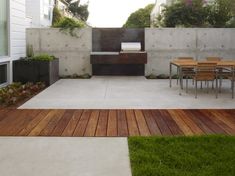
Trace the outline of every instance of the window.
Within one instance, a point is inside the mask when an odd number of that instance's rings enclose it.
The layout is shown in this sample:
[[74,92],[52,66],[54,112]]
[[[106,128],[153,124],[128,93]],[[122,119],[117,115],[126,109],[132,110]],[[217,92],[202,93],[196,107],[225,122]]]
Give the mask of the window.
[[8,81],[7,75],[8,71],[7,72],[8,68],[8,65],[6,64],[0,64],[0,86],[7,83]]
[[43,7],[44,17],[46,19],[51,20],[52,9],[51,5],[51,1],[50,0],[48,1],[49,0],[44,0],[44,9]]
[[0,0],[0,40],[1,38],[0,43],[0,57],[3,56],[7,56],[8,54],[8,21],[8,17],[7,12],[8,14],[7,7],[8,7],[7,4],[8,1],[6,0]]
[[49,19],[49,7],[46,5],[44,5],[44,18]]
[[159,7],[159,13],[161,14],[165,7],[164,4],[161,4]]

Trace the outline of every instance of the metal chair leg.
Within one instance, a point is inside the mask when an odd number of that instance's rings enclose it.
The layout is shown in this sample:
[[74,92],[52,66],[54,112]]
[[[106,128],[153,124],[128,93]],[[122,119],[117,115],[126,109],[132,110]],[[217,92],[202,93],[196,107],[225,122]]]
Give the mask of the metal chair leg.
[[[184,81],[184,76],[182,75],[180,81],[181,88],[183,91],[184,87],[183,85]],[[182,74],[182,72],[180,73]]]
[[234,80],[232,80],[232,99],[234,99]]
[[216,77],[216,100],[218,97],[218,79]]
[[232,80],[232,99],[234,99],[234,80]]
[[197,100],[197,80],[195,80],[195,97]]
[[222,91],[222,77],[220,75],[219,80],[219,93],[223,92]]
[[177,68],[177,86],[179,83],[179,68]]
[[188,93],[188,77],[186,77],[186,93]]

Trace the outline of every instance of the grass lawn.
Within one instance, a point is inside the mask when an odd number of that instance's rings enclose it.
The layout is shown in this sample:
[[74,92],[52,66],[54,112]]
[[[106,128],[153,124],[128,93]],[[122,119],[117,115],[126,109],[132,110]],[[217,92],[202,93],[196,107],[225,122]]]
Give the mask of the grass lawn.
[[129,146],[131,163],[132,171],[133,176],[199,176],[235,176],[235,137],[223,136],[203,136],[199,137],[132,137],[128,138]]

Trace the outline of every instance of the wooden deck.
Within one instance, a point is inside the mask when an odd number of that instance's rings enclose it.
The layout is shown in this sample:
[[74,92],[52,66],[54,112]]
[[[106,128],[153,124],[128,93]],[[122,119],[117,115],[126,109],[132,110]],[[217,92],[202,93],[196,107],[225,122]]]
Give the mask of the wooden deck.
[[87,136],[91,137],[96,136],[147,136],[152,135],[163,136],[192,135],[215,134],[235,135],[235,110],[27,110],[5,109],[0,109],[0,136],[68,136],[66,137],[75,136]]

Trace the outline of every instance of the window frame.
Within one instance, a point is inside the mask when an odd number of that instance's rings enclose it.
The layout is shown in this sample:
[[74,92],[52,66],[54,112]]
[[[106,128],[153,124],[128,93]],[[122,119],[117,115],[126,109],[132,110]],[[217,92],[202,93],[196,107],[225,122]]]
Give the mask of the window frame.
[[5,56],[0,56],[0,64],[3,62],[5,62],[9,60],[10,60],[10,51],[11,53],[10,48],[10,1],[6,0],[7,16],[7,55]]
[[10,82],[10,67],[11,57],[10,59],[11,51],[11,38],[10,21],[11,20],[10,17],[11,11],[10,4],[11,6],[11,1],[6,0],[7,18],[7,55],[5,56],[0,56],[0,65],[6,65],[7,67],[7,79],[5,83],[0,84],[0,88],[3,87],[7,86]]
[[7,86],[9,83],[9,74],[10,66],[10,62],[0,62],[0,65],[6,65],[7,69],[6,76],[6,82],[5,82],[1,84],[0,83],[0,88],[3,87]]

